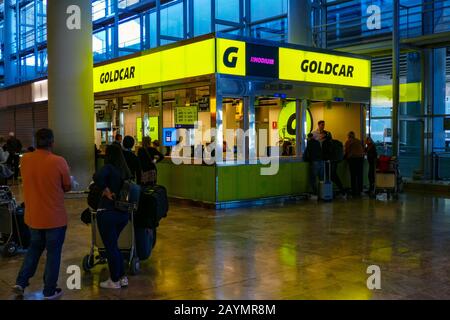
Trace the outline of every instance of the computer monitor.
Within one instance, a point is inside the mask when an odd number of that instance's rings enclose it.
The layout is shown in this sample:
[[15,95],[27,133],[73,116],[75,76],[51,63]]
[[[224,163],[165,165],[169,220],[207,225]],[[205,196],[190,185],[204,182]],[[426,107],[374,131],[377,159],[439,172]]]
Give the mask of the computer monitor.
[[177,144],[176,129],[177,128],[163,128],[163,141],[162,145],[168,147],[172,147],[176,145]]

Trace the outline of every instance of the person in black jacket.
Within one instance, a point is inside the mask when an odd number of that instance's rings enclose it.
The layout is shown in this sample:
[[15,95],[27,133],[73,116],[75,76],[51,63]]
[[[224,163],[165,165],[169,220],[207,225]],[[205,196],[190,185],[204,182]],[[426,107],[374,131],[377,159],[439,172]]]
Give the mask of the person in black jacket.
[[316,179],[318,175],[321,180],[323,177],[323,170],[322,151],[321,147],[320,142],[314,139],[314,135],[310,132],[308,135],[308,140],[306,148],[303,155],[303,160],[310,163],[310,184],[314,195],[318,195],[318,188]]
[[18,180],[17,179],[19,174],[19,165],[20,157],[19,155],[22,150],[22,144],[19,139],[16,138],[14,133],[10,131],[9,136],[9,137],[6,143],[6,150],[7,150],[9,154],[9,159],[8,157],[7,163],[9,166],[14,172],[14,179]]
[[139,158],[142,170],[141,185],[155,185],[157,182],[157,173],[156,164],[164,159],[164,155],[156,149],[151,146],[151,137],[143,137],[142,147],[138,151],[138,158]]
[[133,137],[129,136],[125,136],[123,140],[123,152],[127,165],[130,170],[132,177],[132,179],[136,181],[137,184],[141,184],[141,175],[142,171],[141,166],[139,159],[134,153],[132,150],[133,146],[134,148],[135,141]]
[[106,255],[110,273],[110,279],[100,283],[100,287],[107,289],[119,289],[128,285],[128,280],[125,274],[123,258],[118,246],[118,241],[120,234],[128,223],[129,219],[129,213],[120,211],[115,208],[115,200],[120,191],[125,180],[130,179],[131,175],[123,155],[122,149],[118,145],[114,144],[107,147],[105,157],[105,164],[94,176],[94,182],[103,192],[97,211],[97,223],[100,235],[105,246],[106,251]]
[[[343,153],[343,146],[341,150],[336,150],[337,147],[335,143],[333,143],[332,134],[327,131],[323,140],[322,145],[322,160],[330,162],[330,166],[325,165],[325,169],[327,174],[330,178],[332,182],[336,184],[342,196],[346,196],[346,193],[340,178],[337,173],[337,167],[338,163],[341,159],[338,158],[338,155]],[[328,170],[332,170],[329,174]]]

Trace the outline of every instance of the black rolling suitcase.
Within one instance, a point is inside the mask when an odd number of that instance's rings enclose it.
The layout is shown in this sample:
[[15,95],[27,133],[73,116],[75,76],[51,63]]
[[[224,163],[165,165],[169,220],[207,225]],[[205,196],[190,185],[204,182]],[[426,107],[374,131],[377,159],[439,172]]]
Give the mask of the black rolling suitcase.
[[156,229],[147,228],[135,227],[136,249],[137,255],[141,261],[146,260],[151,256],[152,249],[153,249],[156,243]]
[[141,260],[145,260],[149,258],[156,243],[157,228],[161,219],[167,216],[168,208],[169,208],[166,188],[162,186],[156,185],[154,186],[149,186],[142,189],[137,212],[134,219],[137,255]]
[[143,188],[141,194],[138,208],[137,213],[135,217],[135,226],[139,228],[145,228],[156,229],[159,225],[160,220],[166,216],[169,208],[167,193],[166,188],[162,186],[156,185]]

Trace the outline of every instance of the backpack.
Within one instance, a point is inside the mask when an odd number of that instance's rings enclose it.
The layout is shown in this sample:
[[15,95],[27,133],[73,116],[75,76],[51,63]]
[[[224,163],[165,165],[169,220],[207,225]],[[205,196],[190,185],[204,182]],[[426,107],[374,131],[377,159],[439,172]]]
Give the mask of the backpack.
[[135,226],[141,228],[149,228],[154,229],[158,227],[159,223],[162,218],[167,217],[169,206],[166,187],[158,185],[150,186],[143,189],[140,199],[137,213],[135,217]]
[[130,212],[130,210],[134,210],[139,202],[140,194],[140,186],[135,183],[131,180],[123,180],[122,186],[120,190],[118,195],[116,195],[115,204],[115,208],[120,211],[126,212]]
[[321,147],[322,149],[322,156],[323,160],[335,160],[335,156],[334,145],[332,141],[333,140],[324,140],[322,143]]
[[343,160],[344,156],[344,147],[341,141],[333,139],[332,142],[333,155],[331,160],[338,161],[339,161]]
[[97,185],[93,182],[89,185],[89,190],[87,200],[88,205],[94,210],[97,210],[103,193],[103,190]]

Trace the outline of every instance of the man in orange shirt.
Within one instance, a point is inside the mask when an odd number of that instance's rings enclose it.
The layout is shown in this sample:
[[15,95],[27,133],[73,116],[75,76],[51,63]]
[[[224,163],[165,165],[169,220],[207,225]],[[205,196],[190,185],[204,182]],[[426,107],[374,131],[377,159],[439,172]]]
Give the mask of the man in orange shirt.
[[37,151],[25,154],[21,161],[21,170],[26,211],[25,216],[25,223],[30,227],[31,237],[31,243],[13,289],[14,293],[18,296],[23,296],[25,288],[29,285],[29,279],[34,276],[41,256],[44,250],[48,250],[44,276],[44,299],[52,300],[61,297],[63,291],[57,287],[61,258],[61,254],[67,226],[67,213],[64,206],[64,193],[71,190],[71,179],[68,165],[65,159],[52,153],[54,142],[53,132],[49,129],[39,129],[36,134]]

